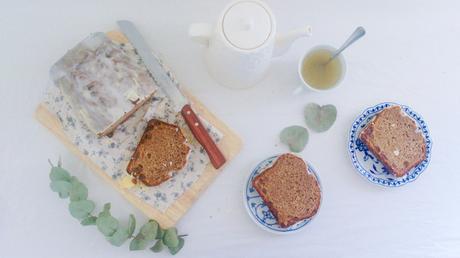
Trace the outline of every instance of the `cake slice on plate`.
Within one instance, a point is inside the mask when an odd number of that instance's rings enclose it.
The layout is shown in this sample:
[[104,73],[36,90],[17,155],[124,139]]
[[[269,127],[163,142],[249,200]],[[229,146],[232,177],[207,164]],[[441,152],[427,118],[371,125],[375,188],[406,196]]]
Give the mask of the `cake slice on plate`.
[[392,106],[386,108],[376,115],[374,119],[368,123],[359,135],[359,138],[377,158],[391,173],[397,177],[401,177],[405,175],[424,160],[426,155],[426,144],[423,136],[418,129],[416,124],[408,115],[404,113],[399,106]]
[[316,214],[319,208],[321,199],[321,193],[319,184],[314,174],[308,171],[306,163],[300,158],[290,153],[279,156],[273,166],[263,171],[262,173],[255,177],[252,183],[254,187],[277,220],[280,227],[286,228],[304,219],[309,218]]

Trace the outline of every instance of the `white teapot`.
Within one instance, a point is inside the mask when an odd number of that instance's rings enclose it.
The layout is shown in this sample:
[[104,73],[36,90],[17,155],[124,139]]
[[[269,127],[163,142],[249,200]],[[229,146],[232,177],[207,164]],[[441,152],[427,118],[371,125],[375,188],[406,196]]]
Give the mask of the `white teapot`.
[[284,54],[295,40],[303,36],[311,36],[311,27],[307,26],[290,32],[285,35],[281,36],[276,35],[276,22],[274,17],[268,6],[259,0],[241,0],[230,3],[224,10],[216,27],[206,23],[196,23],[191,25],[189,29],[189,35],[192,39],[205,45],[207,48],[205,52],[205,60],[209,73],[219,82],[227,87],[236,88],[245,88],[253,85],[262,80],[269,67],[271,58]]

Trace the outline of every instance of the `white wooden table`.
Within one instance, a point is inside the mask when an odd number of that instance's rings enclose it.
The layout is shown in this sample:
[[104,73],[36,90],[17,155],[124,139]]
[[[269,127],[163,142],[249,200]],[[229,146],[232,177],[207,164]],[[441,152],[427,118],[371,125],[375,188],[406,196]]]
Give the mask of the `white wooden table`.
[[[115,215],[125,219],[132,212],[140,219],[146,219],[99,178],[89,171],[46,130],[33,119],[33,112],[49,83],[48,68],[69,49],[91,32],[113,30],[116,19],[131,19],[141,28],[152,47],[162,52],[164,58],[191,92],[240,134],[245,144],[241,154],[229,165],[178,225],[179,231],[190,234],[179,257],[460,257],[460,173],[457,168],[460,152],[460,112],[457,107],[460,103],[460,1],[267,1],[276,15],[280,32],[309,23],[314,29],[313,38],[298,40],[286,55],[274,61],[270,75],[256,87],[242,91],[234,91],[217,85],[207,74],[202,59],[202,47],[191,42],[187,37],[188,24],[198,21],[214,22],[227,1],[88,1],[27,1],[19,0],[0,3],[0,91],[1,95],[0,174],[0,257],[167,257],[167,252],[158,255],[145,251],[131,253],[126,246],[114,248],[93,228],[84,228],[68,214],[66,201],[60,200],[49,188],[47,158],[55,160],[61,155],[65,166],[89,186],[90,196],[99,205],[110,200]],[[309,145],[301,155],[315,166],[323,184],[324,200],[319,216],[302,233],[286,236],[276,236],[263,231],[250,220],[242,203],[242,192],[248,173],[263,158],[288,150],[277,141],[282,127],[294,124],[303,125],[302,110],[305,104],[312,101],[322,104],[335,103],[339,112],[337,121],[331,130],[322,134],[311,133]],[[392,101],[409,105],[427,120],[434,143],[431,164],[417,181],[401,188],[389,189],[371,185],[352,169],[346,146],[349,128],[354,118],[365,108],[383,101]],[[318,44],[338,45],[359,25],[364,26],[369,34],[345,53],[349,71],[342,85],[332,92],[291,94],[300,82],[296,76],[297,60],[303,52]]]

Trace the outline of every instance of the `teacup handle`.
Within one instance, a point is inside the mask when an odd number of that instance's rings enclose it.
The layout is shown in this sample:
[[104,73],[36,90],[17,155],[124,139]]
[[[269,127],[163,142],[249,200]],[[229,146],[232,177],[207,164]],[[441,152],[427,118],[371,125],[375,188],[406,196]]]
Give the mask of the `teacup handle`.
[[301,84],[302,85],[298,85],[294,90],[292,93],[294,95],[298,95],[304,91],[305,90],[305,86]]

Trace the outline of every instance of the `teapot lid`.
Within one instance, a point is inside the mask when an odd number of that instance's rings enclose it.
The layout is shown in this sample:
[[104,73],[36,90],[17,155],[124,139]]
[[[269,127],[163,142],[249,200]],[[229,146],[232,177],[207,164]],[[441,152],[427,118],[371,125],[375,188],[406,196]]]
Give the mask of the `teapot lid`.
[[258,1],[252,1],[248,0],[246,1],[240,1],[235,3],[228,8],[224,14],[222,24],[223,33],[226,39],[235,47],[246,50],[254,49],[264,44],[269,38],[273,29],[273,24],[272,17],[267,7]]

